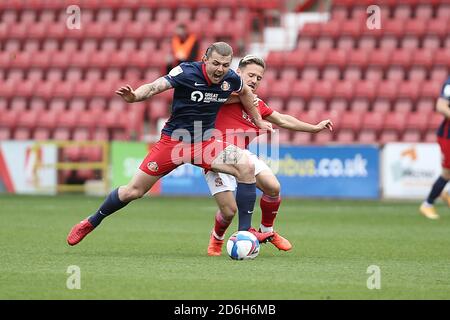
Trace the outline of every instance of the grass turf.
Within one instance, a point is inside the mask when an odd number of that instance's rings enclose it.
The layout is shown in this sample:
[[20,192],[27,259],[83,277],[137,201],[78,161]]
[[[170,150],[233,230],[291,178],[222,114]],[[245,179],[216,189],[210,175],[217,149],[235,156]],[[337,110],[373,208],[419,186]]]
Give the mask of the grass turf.
[[[1,195],[0,200],[0,299],[225,299],[229,300],[244,299],[450,299],[450,216],[446,207],[437,205],[443,217],[438,221],[427,220],[418,214],[418,202],[303,200],[284,199],[275,227],[295,246],[290,252],[280,252],[270,244],[263,245],[259,256],[253,261],[232,261],[224,251],[222,257],[207,257],[206,250],[215,211],[214,201],[210,198],[148,198],[136,201],[104,221],[101,226],[74,248],[66,245],[66,236],[72,226],[97,208],[104,199],[92,197],[64,195],[55,197],[11,196]],[[81,290],[70,290],[65,286],[69,275],[66,270],[72,265],[79,266],[81,271]],[[367,289],[368,269],[372,265],[379,266],[381,271],[381,289]],[[259,225],[260,213],[257,209],[253,221],[254,227]],[[228,237],[236,228],[236,219],[227,233]]]

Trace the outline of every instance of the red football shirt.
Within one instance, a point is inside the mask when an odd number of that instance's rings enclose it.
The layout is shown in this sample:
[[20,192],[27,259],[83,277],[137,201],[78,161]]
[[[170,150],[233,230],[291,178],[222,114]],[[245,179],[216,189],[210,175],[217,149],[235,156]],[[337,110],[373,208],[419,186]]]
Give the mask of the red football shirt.
[[[253,119],[246,112],[242,104],[240,103],[235,103],[233,104],[226,104],[221,107],[218,113],[215,124],[215,128],[221,132],[223,140],[236,145],[241,148],[247,148],[249,143],[256,137],[263,133],[254,123]],[[264,118],[270,116],[274,111],[266,105],[264,101],[260,100],[258,106],[259,111],[263,119]]]

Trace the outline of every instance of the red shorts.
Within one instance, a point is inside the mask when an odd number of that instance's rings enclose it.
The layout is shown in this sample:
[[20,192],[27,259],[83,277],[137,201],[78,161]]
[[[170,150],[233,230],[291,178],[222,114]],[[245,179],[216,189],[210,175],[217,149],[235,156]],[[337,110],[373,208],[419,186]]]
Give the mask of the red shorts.
[[172,140],[170,136],[162,134],[160,139],[151,149],[139,167],[144,172],[153,176],[158,176],[167,174],[182,164],[189,163],[210,170],[213,161],[228,145],[225,141],[212,139],[211,140],[194,143],[184,143],[177,140]]
[[442,155],[442,167],[448,169],[450,169],[450,139],[447,139],[442,137],[438,137],[438,143],[440,147]]

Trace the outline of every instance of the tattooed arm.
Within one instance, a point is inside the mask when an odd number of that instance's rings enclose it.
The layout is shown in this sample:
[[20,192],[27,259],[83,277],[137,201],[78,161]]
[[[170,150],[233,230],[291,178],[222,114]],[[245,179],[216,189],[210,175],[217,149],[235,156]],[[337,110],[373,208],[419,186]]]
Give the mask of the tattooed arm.
[[163,76],[151,83],[142,85],[134,91],[129,85],[119,88],[115,93],[122,97],[125,101],[130,103],[142,101],[147,99],[155,95],[172,88],[171,84]]

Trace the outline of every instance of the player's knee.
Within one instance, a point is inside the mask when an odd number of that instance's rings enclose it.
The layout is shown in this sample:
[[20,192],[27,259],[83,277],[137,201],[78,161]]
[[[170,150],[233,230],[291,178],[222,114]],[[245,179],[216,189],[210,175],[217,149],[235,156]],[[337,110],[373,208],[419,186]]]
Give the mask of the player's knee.
[[242,181],[251,179],[252,180],[254,179],[255,175],[255,167],[253,162],[245,155],[243,160],[242,158],[242,164],[237,165],[238,175],[239,175],[238,180]]
[[120,197],[122,201],[127,202],[135,200],[140,198],[144,196],[145,192],[139,188],[132,186],[128,186],[124,187],[121,193]]
[[221,204],[219,207],[221,213],[223,218],[227,221],[231,221],[236,214],[238,210],[237,205],[235,204]]
[[267,185],[264,189],[264,194],[265,194],[271,197],[275,197],[279,196],[281,187],[279,182],[278,181],[274,181]]
[[450,180],[450,170],[446,169],[445,168],[442,172],[441,176],[446,180]]

